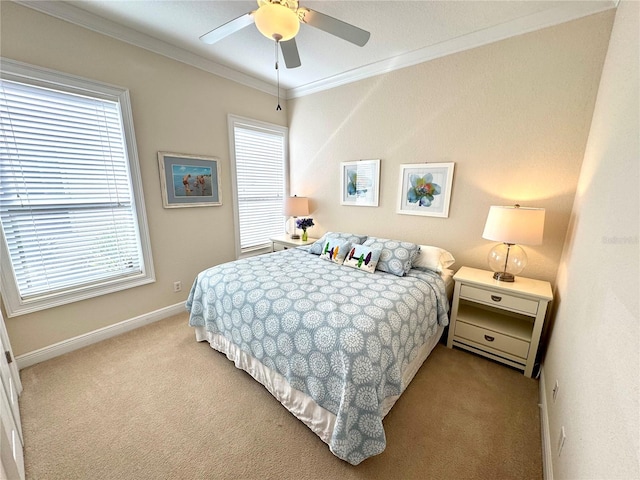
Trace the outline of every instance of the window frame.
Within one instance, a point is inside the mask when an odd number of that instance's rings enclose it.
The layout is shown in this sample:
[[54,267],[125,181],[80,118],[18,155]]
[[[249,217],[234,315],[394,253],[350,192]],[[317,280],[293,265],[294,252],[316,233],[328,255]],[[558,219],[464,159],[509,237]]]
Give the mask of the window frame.
[[[243,252],[241,246],[238,192],[237,179],[237,172],[235,138],[235,129],[236,125],[263,130],[276,132],[283,135],[283,178],[283,203],[290,189],[289,176],[289,131],[288,127],[280,125],[231,114],[228,114],[228,121],[229,149],[231,171],[234,217],[235,247],[236,259],[272,252],[272,245],[248,250]],[[285,230],[285,217],[283,214],[282,228],[283,234]]]
[[127,89],[120,87],[0,57],[2,64],[0,78],[36,86],[117,102],[120,108],[127,161],[130,175],[130,184],[140,247],[141,273],[71,287],[54,292],[46,293],[26,299],[21,298],[4,234],[4,230],[0,227],[0,269],[0,292],[8,318],[35,312],[155,282],[155,277],[139,162],[137,151],[130,97]]

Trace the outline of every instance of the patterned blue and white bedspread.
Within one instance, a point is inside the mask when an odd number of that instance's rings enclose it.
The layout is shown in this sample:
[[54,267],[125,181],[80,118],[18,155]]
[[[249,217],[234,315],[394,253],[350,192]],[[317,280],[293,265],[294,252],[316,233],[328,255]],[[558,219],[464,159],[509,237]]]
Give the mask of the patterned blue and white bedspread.
[[252,257],[212,267],[199,274],[192,288],[186,305],[190,313],[190,324],[223,336],[245,352],[286,378],[291,387],[312,397],[316,403],[336,416],[334,431],[329,442],[330,450],[338,457],[354,465],[383,451],[386,445],[381,406],[386,397],[399,396],[407,385],[402,385],[402,374],[426,340],[436,332],[437,324],[448,325],[448,302],[443,281],[437,273],[413,269],[403,278],[379,271],[372,274],[327,261],[302,249],[290,249],[266,255]]

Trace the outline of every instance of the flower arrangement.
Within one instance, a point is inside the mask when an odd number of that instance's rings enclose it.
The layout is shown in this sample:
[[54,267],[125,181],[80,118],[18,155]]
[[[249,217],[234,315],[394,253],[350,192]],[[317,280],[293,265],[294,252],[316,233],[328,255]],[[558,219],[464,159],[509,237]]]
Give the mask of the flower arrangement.
[[302,240],[306,242],[308,237],[307,233],[307,229],[315,225],[312,218],[300,218],[296,220],[296,224],[297,228],[303,229]]
[[298,218],[296,222],[297,228],[299,228],[305,231],[309,228],[315,225],[312,218]]

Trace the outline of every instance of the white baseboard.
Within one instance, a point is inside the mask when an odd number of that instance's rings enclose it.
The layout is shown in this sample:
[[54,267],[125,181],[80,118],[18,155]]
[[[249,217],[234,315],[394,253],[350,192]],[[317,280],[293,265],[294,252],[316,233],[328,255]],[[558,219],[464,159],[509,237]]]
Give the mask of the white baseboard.
[[160,320],[185,312],[185,304],[182,302],[177,304],[173,305],[151,312],[105,327],[63,341],[16,357],[18,368],[21,369],[53,358],[78,349]]
[[553,480],[552,454],[551,443],[549,428],[549,421],[548,417],[544,371],[544,367],[542,365],[540,370],[539,391],[540,402],[539,404],[540,412],[542,448],[543,472],[544,480]]

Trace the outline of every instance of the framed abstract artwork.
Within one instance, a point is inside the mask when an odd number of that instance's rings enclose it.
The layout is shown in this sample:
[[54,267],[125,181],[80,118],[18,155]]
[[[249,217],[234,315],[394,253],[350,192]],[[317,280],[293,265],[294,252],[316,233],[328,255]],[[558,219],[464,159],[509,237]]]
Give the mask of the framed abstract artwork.
[[214,157],[182,154],[166,152],[158,152],[158,156],[163,206],[167,208],[174,208],[208,206],[222,206],[220,182],[220,162],[218,158]]
[[449,163],[438,163],[406,164],[400,165],[400,177],[398,213],[403,214],[442,217],[448,217],[454,169],[454,162]]
[[357,161],[341,162],[341,205],[364,206],[378,206],[380,170],[380,159],[374,159],[372,160],[361,160]]

